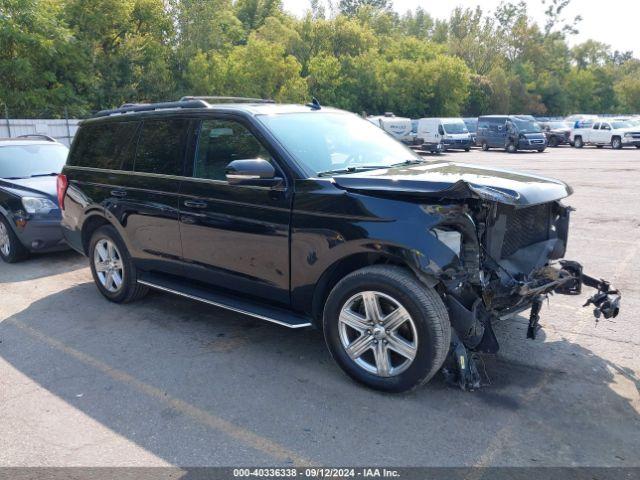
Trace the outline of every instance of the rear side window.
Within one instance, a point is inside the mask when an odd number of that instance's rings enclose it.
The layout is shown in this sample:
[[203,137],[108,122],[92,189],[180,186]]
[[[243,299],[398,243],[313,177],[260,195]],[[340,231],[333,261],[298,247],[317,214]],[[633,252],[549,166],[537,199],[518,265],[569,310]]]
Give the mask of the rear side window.
[[81,127],[68,161],[68,165],[114,170],[120,170],[134,141],[140,122],[118,122],[99,125],[86,125]]
[[134,171],[148,173],[170,175],[183,175],[183,165],[189,130],[189,120],[183,119],[170,119],[168,120],[148,120],[143,123],[141,132],[138,142],[134,167]]

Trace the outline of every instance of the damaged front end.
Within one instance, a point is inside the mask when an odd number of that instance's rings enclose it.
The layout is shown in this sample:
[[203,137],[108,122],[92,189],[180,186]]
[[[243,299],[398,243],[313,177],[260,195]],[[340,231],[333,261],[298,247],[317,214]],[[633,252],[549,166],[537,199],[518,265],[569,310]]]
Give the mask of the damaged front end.
[[607,282],[585,274],[578,262],[563,260],[566,250],[571,209],[556,201],[533,205],[519,206],[481,199],[468,199],[465,203],[425,208],[436,208],[443,219],[437,228],[459,233],[461,240],[459,252],[460,267],[443,272],[441,278],[442,294],[448,308],[453,330],[451,353],[444,371],[448,380],[464,389],[474,389],[480,387],[480,377],[473,358],[472,352],[495,353],[500,349],[491,325],[494,320],[514,315],[530,309],[530,319],[527,337],[534,339],[539,325],[539,316],[542,303],[551,294],[580,295],[584,285],[597,291],[584,306],[593,305],[595,318],[615,318],[619,314],[620,293]]

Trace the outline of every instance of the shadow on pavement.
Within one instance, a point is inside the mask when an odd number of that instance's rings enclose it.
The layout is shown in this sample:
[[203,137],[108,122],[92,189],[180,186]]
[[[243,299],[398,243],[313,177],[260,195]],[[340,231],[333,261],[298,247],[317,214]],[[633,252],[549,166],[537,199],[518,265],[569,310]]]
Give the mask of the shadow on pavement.
[[[0,323],[0,356],[19,371],[67,403],[113,431],[174,465],[221,465],[292,464],[286,451],[325,465],[473,465],[495,441],[508,437],[509,446],[489,462],[528,463],[535,460],[538,466],[575,464],[624,466],[637,461],[639,416],[630,399],[616,393],[610,386],[616,371],[638,385],[635,375],[574,343],[562,340],[543,345],[559,357],[558,368],[538,368],[534,359],[524,357],[516,363],[497,357],[483,357],[491,385],[478,392],[466,393],[447,387],[439,375],[430,385],[407,395],[382,395],[354,384],[337,369],[326,350],[320,332],[288,330],[169,295],[153,293],[140,302],[125,306],[111,304],[101,298],[91,283],[85,283],[44,298]],[[263,440],[254,441],[242,433],[247,431]],[[284,453],[272,449],[270,442],[283,448]],[[606,450],[616,444],[616,457]]]

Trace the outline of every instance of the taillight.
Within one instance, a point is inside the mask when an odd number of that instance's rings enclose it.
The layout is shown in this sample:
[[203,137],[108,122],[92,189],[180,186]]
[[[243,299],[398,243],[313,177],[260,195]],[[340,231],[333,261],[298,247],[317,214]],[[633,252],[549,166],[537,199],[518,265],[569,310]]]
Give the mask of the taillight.
[[68,184],[67,176],[63,174],[59,174],[57,178],[57,195],[59,207],[62,210],[64,210],[64,198],[67,190]]

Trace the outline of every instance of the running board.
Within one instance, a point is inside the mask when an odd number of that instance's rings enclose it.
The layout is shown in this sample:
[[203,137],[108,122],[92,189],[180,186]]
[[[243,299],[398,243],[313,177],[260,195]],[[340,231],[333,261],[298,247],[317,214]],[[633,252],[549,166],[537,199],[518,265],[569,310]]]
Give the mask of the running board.
[[255,302],[245,300],[212,290],[203,286],[195,286],[191,283],[187,286],[174,278],[160,274],[146,273],[141,274],[137,281],[140,284],[151,288],[170,293],[242,314],[290,328],[294,329],[308,327],[312,325],[310,318],[282,308],[259,304]]

